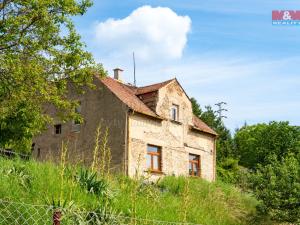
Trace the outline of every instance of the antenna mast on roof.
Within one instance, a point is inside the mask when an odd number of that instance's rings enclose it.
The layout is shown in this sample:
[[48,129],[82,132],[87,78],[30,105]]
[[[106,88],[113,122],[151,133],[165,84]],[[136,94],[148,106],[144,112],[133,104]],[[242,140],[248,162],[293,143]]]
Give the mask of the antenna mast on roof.
[[133,51],[133,62],[134,72],[133,70],[134,74],[134,86],[136,86],[136,68],[135,59],[135,55]]

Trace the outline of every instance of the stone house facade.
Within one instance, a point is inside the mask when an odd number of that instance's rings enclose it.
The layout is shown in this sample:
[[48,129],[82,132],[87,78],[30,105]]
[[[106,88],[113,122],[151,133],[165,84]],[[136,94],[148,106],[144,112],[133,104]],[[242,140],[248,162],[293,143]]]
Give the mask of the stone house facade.
[[[49,126],[47,130],[34,139],[34,157],[40,160],[49,160],[58,161],[60,156],[61,142],[68,143],[69,161],[76,163],[91,164],[93,157],[93,150],[95,143],[95,132],[99,124],[108,129],[108,144],[111,150],[111,169],[133,176],[137,173],[142,174],[150,174],[155,177],[165,175],[187,175],[198,176],[210,181],[214,181],[216,177],[216,142],[217,134],[201,120],[193,115],[191,102],[184,90],[176,79],[169,80],[164,82],[142,87],[137,87],[123,83],[119,78],[120,69],[115,69],[114,77],[94,78],[95,89],[86,88],[85,93],[81,95],[70,89],[69,97],[80,102],[79,112],[84,120],[82,124],[72,122],[62,123],[58,118],[54,122],[54,126]],[[49,107],[46,111],[54,116],[56,112],[55,108]]]

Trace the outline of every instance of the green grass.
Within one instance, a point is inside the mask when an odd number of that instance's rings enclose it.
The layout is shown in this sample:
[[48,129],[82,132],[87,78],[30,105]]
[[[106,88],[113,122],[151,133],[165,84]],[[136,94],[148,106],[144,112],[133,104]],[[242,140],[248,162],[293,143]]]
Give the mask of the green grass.
[[[210,183],[200,179],[192,178],[187,179],[182,177],[177,178],[173,177],[167,177],[156,183],[152,184],[144,180],[133,180],[120,175],[110,176],[107,180],[109,189],[113,196],[110,204],[114,211],[122,213],[122,215],[143,218],[167,221],[182,222],[184,221],[193,223],[215,225],[230,225],[247,224],[255,213],[255,208],[257,201],[249,195],[241,193],[239,190],[227,184],[219,182]],[[91,210],[96,208],[104,202],[95,194],[86,191],[74,178],[79,168],[74,166],[66,170],[64,176],[61,176],[61,167],[50,163],[41,163],[33,161],[29,161],[11,160],[0,158],[0,199],[4,199],[17,202],[22,202],[30,204],[46,204],[50,199],[73,201],[77,208],[82,208]]]

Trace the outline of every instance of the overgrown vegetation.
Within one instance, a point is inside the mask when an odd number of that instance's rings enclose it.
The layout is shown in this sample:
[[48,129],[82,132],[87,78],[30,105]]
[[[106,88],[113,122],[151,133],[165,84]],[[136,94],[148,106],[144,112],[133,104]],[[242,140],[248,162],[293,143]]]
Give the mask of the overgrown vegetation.
[[[91,224],[98,223],[119,224],[114,215],[130,216],[132,224],[137,224],[137,217],[161,220],[207,224],[243,224],[257,222],[262,215],[270,218],[272,223],[281,222],[300,223],[300,128],[285,122],[272,122],[268,124],[246,125],[236,131],[234,137],[224,124],[220,115],[209,105],[203,111],[196,100],[192,98],[193,112],[219,134],[217,142],[218,179],[217,183],[208,183],[200,179],[167,177],[153,184],[148,178],[136,177],[132,179],[122,176],[113,176],[110,172],[111,155],[108,145],[108,128],[102,133],[100,125],[97,130],[95,147],[93,152],[94,160],[91,168],[69,165],[66,161],[67,146],[62,144],[61,165],[28,161],[0,159],[0,198],[22,202],[38,204],[51,204],[54,208],[85,209],[90,211],[87,216],[82,217],[76,214],[76,223],[81,224],[89,220]],[[0,2],[0,148],[12,148],[16,151],[30,152],[32,138],[44,129],[45,125],[52,122],[52,118],[44,112],[44,105],[54,106],[57,110],[56,116],[60,117],[63,122],[73,119],[81,121],[80,115],[74,112],[78,102],[66,98],[70,84],[80,93],[85,87],[92,87],[93,75],[103,76],[107,75],[101,65],[95,63],[91,54],[86,52],[72,21],[73,16],[83,15],[92,4],[90,0],[70,0],[66,1],[56,0],[9,0]],[[30,209],[25,209],[21,219],[34,214]],[[257,198],[259,202],[249,195],[244,193],[250,193]],[[259,214],[255,215],[255,206]],[[13,219],[7,224],[14,224]],[[233,188],[232,183],[239,188]]]
[[[256,200],[252,197],[242,193],[237,189],[227,184],[220,182],[214,183],[210,183],[200,179],[167,177],[155,183],[151,183],[147,178],[133,179],[122,176],[112,176],[108,180],[88,169],[77,166],[68,166],[63,179],[60,175],[62,168],[60,166],[49,163],[41,163],[33,161],[7,160],[2,158],[0,161],[0,199],[5,199],[13,201],[35,204],[44,204],[51,203],[53,199],[57,203],[59,199],[61,204],[66,202],[67,207],[71,201],[73,208],[85,209],[92,212],[107,212],[108,214],[128,216],[133,218],[142,218],[161,220],[182,222],[184,217],[187,222],[206,224],[230,224],[234,225],[239,224],[247,224],[247,222],[255,212]],[[7,171],[16,171],[21,167],[30,178],[30,188],[26,188],[22,183],[28,179],[23,176],[19,176]],[[132,191],[136,193],[135,212],[132,211]],[[60,192],[63,191],[63,199],[60,199]],[[96,216],[97,214],[90,213],[90,216]],[[62,178],[65,185],[61,186]],[[133,220],[131,224],[138,224]],[[135,185],[136,189],[132,189]]]
[[77,101],[67,100],[68,83],[72,83],[75,89],[82,91],[83,86],[91,86],[94,74],[105,75],[102,65],[96,64],[91,54],[84,50],[85,47],[75,29],[72,20],[74,16],[83,15],[92,4],[91,0],[84,0],[80,1],[74,0],[63,1],[59,0],[8,0],[0,2],[0,85],[0,147],[9,148],[20,151],[29,151],[32,143],[32,137],[42,131],[47,123],[52,121],[49,115],[45,114],[43,106],[47,104],[54,105],[58,110],[57,114],[65,120],[78,118],[74,111]]
[[236,130],[233,138],[221,119],[211,106],[206,106],[204,112],[200,107],[196,100],[192,99],[194,113],[205,122],[219,133],[220,137],[217,143],[218,165],[217,163],[218,179],[224,182],[233,184],[238,187],[243,191],[253,193],[260,202],[257,206],[259,216],[263,216],[270,219],[270,223],[274,223],[287,222],[296,224],[300,223],[300,134],[300,127],[292,126],[287,122],[271,122],[267,124],[246,125]]

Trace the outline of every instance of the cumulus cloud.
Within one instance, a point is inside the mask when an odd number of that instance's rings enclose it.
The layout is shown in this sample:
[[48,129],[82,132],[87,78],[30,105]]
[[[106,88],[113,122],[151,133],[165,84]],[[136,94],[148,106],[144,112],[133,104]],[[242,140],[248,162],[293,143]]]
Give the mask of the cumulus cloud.
[[130,54],[134,51],[140,60],[163,59],[176,59],[181,58],[184,49],[187,43],[187,36],[191,28],[191,19],[187,16],[182,16],[178,15],[168,7],[159,7],[143,6],[133,11],[130,15],[122,19],[115,19],[111,18],[103,22],[98,22],[95,27],[95,40],[101,51],[105,51],[107,54],[122,57]]

